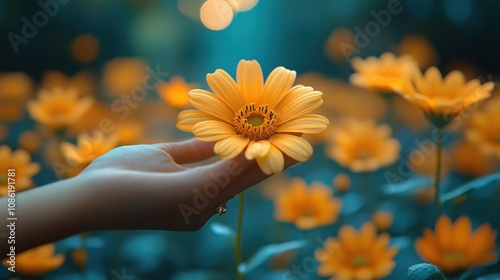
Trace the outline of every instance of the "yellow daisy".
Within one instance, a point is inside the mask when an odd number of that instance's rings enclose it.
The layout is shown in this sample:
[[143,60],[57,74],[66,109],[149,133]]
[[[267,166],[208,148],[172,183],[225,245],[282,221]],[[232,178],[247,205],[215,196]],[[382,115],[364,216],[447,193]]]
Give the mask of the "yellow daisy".
[[182,76],[173,76],[169,83],[164,82],[160,82],[157,87],[157,91],[161,98],[168,104],[176,108],[180,108],[184,107],[189,104],[189,97],[188,92],[192,89],[196,88],[196,84],[190,84],[186,83],[186,82]]
[[424,112],[428,119],[438,127],[443,127],[447,124],[452,121],[454,117],[462,111],[489,97],[494,87],[494,82],[489,82],[482,85],[478,79],[474,79],[466,82],[463,74],[459,71],[452,71],[443,78],[439,70],[435,67],[429,67],[423,75],[420,71],[414,71],[407,79],[404,86],[396,89],[401,94],[408,100],[421,108]]
[[241,60],[237,68],[237,83],[232,79],[228,73],[220,69],[211,74],[207,74],[207,82],[214,93],[199,89],[189,91],[190,103],[199,110],[185,110],[179,114],[177,127],[181,130],[193,133],[195,137],[203,141],[215,141],[214,151],[224,159],[230,159],[245,151],[245,155],[248,160],[256,160],[262,171],[266,174],[274,174],[282,171],[284,167],[284,158],[283,153],[298,161],[306,161],[312,154],[313,150],[311,144],[296,134],[319,133],[326,129],[329,122],[324,116],[309,113],[322,104],[322,93],[310,87],[299,85],[292,87],[296,76],[296,72],[280,67],[273,70],[265,83],[260,65],[256,60],[249,61]]
[[338,238],[329,238],[323,243],[323,248],[316,251],[315,256],[319,263],[317,270],[318,275],[323,276],[335,276],[331,279],[354,280],[371,280],[383,278],[390,274],[395,266],[394,257],[398,253],[398,248],[392,247],[388,247],[390,240],[388,233],[383,233],[377,236],[377,231],[374,225],[370,223],[365,223],[362,227],[360,231],[356,231],[352,226],[343,226],[339,231]]
[[31,161],[31,156],[27,151],[19,149],[13,152],[10,147],[6,145],[0,145],[0,169],[3,172],[0,176],[0,196],[4,196],[8,194],[8,184],[7,169],[15,169],[15,187],[17,192],[30,188],[33,184],[32,177],[40,172],[40,164]]
[[[65,256],[62,254],[55,255],[55,243],[48,243],[28,250],[16,255],[15,266],[16,272],[27,275],[32,275],[39,276],[51,271],[57,269],[62,266],[65,260]],[[2,262],[6,265],[7,259]]]
[[453,224],[447,216],[442,216],[437,220],[434,234],[430,229],[425,229],[424,236],[416,240],[415,247],[418,254],[425,260],[438,266],[444,271],[450,273],[464,271],[470,267],[483,265],[491,263],[497,260],[498,255],[495,251],[496,243],[496,232],[492,230],[489,224],[483,224],[473,232],[470,219],[466,216],[462,216]]
[[277,220],[285,222],[292,222],[300,229],[310,229],[334,223],[338,218],[341,207],[341,201],[333,197],[332,190],[319,182],[313,183],[309,189],[306,183],[303,179],[296,179],[291,182],[288,188],[282,190],[275,199],[275,216]]
[[389,52],[382,54],[379,58],[371,56],[364,60],[357,57],[353,59],[351,64],[353,68],[357,73],[352,74],[349,79],[350,83],[357,86],[383,92],[391,92],[402,87],[406,76],[417,69],[419,69],[415,61],[409,56],[405,55],[398,57]]
[[58,88],[51,91],[41,91],[38,96],[38,100],[32,100],[28,102],[27,107],[30,116],[37,121],[53,129],[63,129],[73,124],[81,118],[91,107],[93,103],[93,99],[89,96],[79,99],[76,91],[72,89],[64,90]]
[[395,162],[399,155],[400,149],[400,145],[397,139],[391,137],[391,130],[389,126],[383,124],[378,126],[372,120],[366,120],[346,119],[335,128],[327,140],[328,145],[326,151],[327,155],[341,165],[347,167],[355,172],[370,172],[389,165]]

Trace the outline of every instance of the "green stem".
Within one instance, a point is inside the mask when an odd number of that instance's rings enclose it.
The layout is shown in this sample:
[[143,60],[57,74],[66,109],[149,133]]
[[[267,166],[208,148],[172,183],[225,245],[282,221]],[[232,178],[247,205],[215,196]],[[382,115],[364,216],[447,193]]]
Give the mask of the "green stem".
[[435,199],[437,214],[438,219],[441,215],[441,209],[442,207],[440,199],[440,184],[441,162],[442,146],[443,138],[443,129],[442,127],[438,127],[438,131],[436,147],[437,159],[436,163],[435,180]]
[[237,280],[242,280],[244,279],[244,275],[239,272],[238,268],[242,260],[242,241],[241,243],[242,235],[242,225],[243,219],[244,203],[244,199],[245,195],[243,191],[240,195],[239,204],[239,211],[238,218],[236,246],[236,264]]

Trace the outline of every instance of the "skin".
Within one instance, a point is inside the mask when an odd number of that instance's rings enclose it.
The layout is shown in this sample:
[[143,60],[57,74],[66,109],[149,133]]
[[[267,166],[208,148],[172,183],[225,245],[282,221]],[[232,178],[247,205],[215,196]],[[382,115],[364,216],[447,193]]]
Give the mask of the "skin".
[[[16,216],[15,243],[16,253],[79,233],[92,230],[145,229],[179,231],[192,231],[200,229],[215,212],[218,206],[250,187],[270,177],[262,173],[254,160],[248,161],[242,155],[230,160],[223,160],[203,165],[199,163],[214,156],[213,143],[202,142],[195,139],[181,142],[150,145],[141,145],[125,146],[114,149],[95,160],[77,176],[16,194]],[[200,208],[198,213],[190,215],[188,223],[179,209],[179,205],[184,204],[194,208],[193,201],[196,190],[203,192],[208,184],[213,184],[215,180],[209,175],[222,173],[229,175],[228,183],[220,188],[217,196],[208,199],[208,205]],[[2,226],[0,240],[0,254],[6,255],[10,246],[7,242],[8,227]],[[7,197],[0,198],[0,209],[7,209]],[[285,157],[285,169],[298,162]],[[7,211],[1,210],[0,220],[7,224]]]

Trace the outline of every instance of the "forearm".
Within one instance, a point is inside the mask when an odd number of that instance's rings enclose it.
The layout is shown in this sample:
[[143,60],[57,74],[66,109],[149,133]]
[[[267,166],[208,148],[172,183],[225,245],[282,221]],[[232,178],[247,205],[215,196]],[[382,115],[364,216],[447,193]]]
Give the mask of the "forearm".
[[[92,199],[92,193],[87,186],[85,186],[81,179],[73,178],[60,181],[17,194],[15,198],[15,217],[18,220],[8,220],[8,201],[6,197],[0,199],[0,224],[6,224],[1,226],[0,253],[4,257],[10,250],[10,246],[15,246],[16,254],[32,247],[57,240],[89,229],[94,210],[88,206]],[[15,234],[15,243],[8,244],[7,239],[13,234]],[[9,229],[8,224],[15,224],[15,228]]]

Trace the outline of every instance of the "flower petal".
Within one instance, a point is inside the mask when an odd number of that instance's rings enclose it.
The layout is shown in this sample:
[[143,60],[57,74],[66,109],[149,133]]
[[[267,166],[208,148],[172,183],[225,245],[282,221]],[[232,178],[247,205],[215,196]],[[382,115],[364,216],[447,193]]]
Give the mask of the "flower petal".
[[277,115],[277,125],[280,125],[290,120],[310,112],[318,107],[323,103],[322,98],[322,92],[316,91],[312,88],[299,85],[289,90],[287,94],[279,103],[275,108]]
[[263,91],[263,104],[268,104],[270,108],[274,108],[279,102],[286,94],[293,85],[296,77],[296,71],[291,71],[283,67],[276,67],[270,74],[265,83]]
[[191,132],[193,126],[198,123],[203,121],[210,120],[218,120],[218,118],[214,117],[214,116],[199,110],[185,110],[181,112],[180,112],[178,116],[178,121],[176,125],[177,128],[183,131],[190,132]]
[[204,90],[198,89],[194,89],[189,92],[190,100],[192,105],[200,110],[210,114],[223,120],[229,123],[231,123],[234,116],[234,111],[229,108],[223,101],[212,93]]
[[263,77],[262,70],[258,62],[254,60],[249,61],[241,60],[237,67],[237,80],[238,86],[243,97],[244,103],[255,103],[260,104],[262,97],[264,80]]
[[273,145],[271,145],[269,150],[267,154],[263,157],[260,157],[256,158],[257,164],[258,164],[260,168],[265,174],[270,175],[278,173],[282,171],[284,167],[284,158],[282,152],[277,148]]
[[212,141],[218,141],[224,139],[228,137],[236,134],[233,127],[228,124],[221,121],[211,120],[200,122],[192,126],[192,132],[198,140],[209,142]]
[[221,69],[217,69],[214,73],[207,75],[206,79],[208,84],[215,94],[217,96],[229,106],[233,111],[237,111],[244,106],[244,103],[237,84],[227,72]]
[[294,159],[298,161],[305,161],[309,159],[313,152],[312,146],[310,145],[308,141],[300,137],[294,135],[284,134],[275,134],[268,140],[284,153]]
[[328,119],[320,115],[314,114],[307,114],[309,115],[304,115],[293,120],[287,122],[281,125],[277,130],[277,132],[290,132],[303,133],[314,134],[323,132],[329,124]]
[[251,141],[248,145],[248,146],[245,152],[245,157],[249,160],[255,159],[256,158],[265,156],[269,151],[271,144],[269,141]]
[[243,136],[239,135],[233,135],[235,136],[230,136],[224,139],[217,142],[214,147],[214,152],[219,155],[223,159],[230,159],[235,157],[240,154],[247,145],[249,141],[249,139]]

